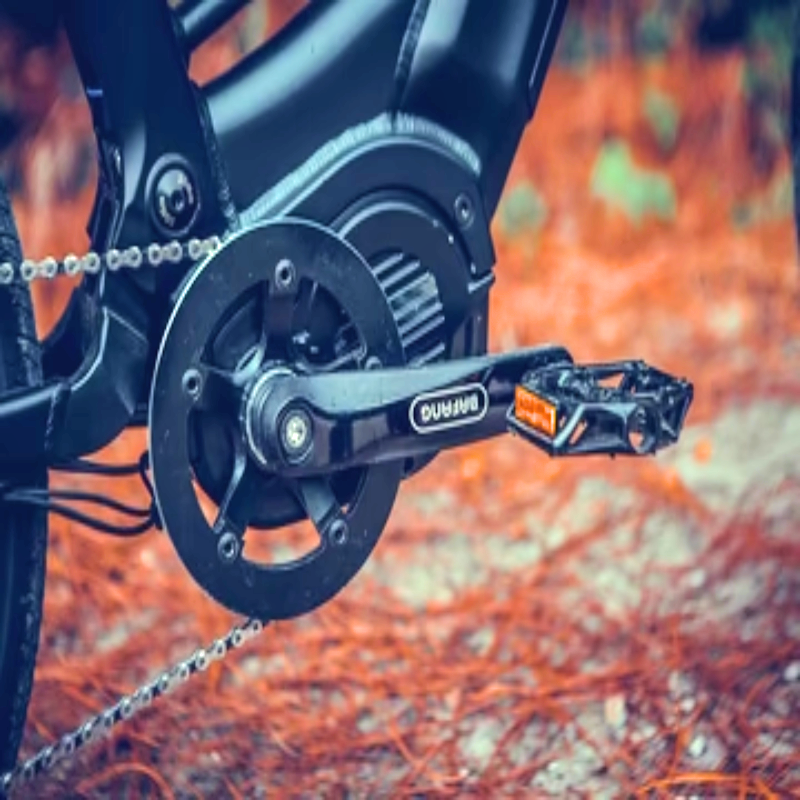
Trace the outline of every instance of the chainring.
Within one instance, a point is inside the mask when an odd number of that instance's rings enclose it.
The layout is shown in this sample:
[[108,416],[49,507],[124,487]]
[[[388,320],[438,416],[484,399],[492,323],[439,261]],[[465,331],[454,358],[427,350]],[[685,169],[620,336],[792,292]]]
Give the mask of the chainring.
[[[356,250],[322,225],[296,220],[263,223],[235,235],[190,274],[180,290],[156,360],[150,400],[149,433],[154,492],[161,519],[184,565],[202,588],[229,610],[263,619],[285,619],[311,611],[338,593],[357,573],[376,544],[391,511],[403,473],[403,463],[389,463],[298,481],[289,480],[255,459],[248,448],[242,406],[250,387],[271,370],[288,370],[301,373],[405,365],[404,348],[396,320],[382,286]],[[271,529],[308,516],[320,533],[317,547],[293,561],[279,564],[251,560],[244,555],[244,536],[259,535],[258,529]],[[203,509],[198,486],[215,507],[210,515]],[[345,524],[333,536],[331,519]]]

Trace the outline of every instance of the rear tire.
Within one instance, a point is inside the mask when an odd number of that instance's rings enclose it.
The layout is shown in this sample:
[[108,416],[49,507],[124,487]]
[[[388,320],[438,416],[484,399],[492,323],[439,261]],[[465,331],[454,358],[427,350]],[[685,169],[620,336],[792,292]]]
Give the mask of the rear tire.
[[[47,537],[47,516],[43,511],[20,505],[4,505],[0,500],[0,775],[15,765],[29,702],[41,623]],[[40,385],[42,381],[40,348],[36,333],[29,288],[20,280],[9,285],[0,286],[0,398],[6,390]],[[21,248],[5,187],[0,180],[0,262],[21,263]],[[14,474],[8,477],[25,481],[26,485],[47,486],[47,469],[43,466],[30,475]]]

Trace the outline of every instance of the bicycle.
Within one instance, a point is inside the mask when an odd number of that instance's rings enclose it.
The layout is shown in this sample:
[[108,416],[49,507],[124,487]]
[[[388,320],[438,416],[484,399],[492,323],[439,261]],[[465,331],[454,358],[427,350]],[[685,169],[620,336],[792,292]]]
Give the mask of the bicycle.
[[[557,344],[489,356],[486,321],[495,260],[489,227],[521,136],[535,109],[567,6],[566,0],[371,0],[309,4],[274,38],[205,87],[193,85],[187,74],[191,52],[242,8],[248,0],[187,0],[173,11],[164,0],[69,0],[59,10],[92,112],[100,166],[96,202],[88,226],[93,250],[83,256],[23,260],[6,192],[0,198],[0,569],[0,792],[29,779],[237,646],[270,621],[309,613],[339,593],[362,567],[388,522],[400,485],[444,450],[509,432],[553,456],[648,456],[677,441],[692,400],[692,385],[638,361],[580,365]],[[36,656],[45,572],[46,511],[68,515],[113,535],[132,536],[156,526],[166,531],[189,574],[215,600],[249,621],[32,759],[15,767]],[[142,512],[112,501],[48,489],[47,470],[140,474],[154,501]],[[257,563],[245,555],[245,534],[286,525],[307,518],[318,531],[318,547],[288,565]],[[35,335],[28,284],[61,274],[83,277],[54,332],[40,344]],[[131,426],[149,429],[149,450],[137,465],[114,468],[85,459]],[[114,526],[73,510],[69,501],[89,499],[135,518],[129,526]],[[207,519],[196,486],[216,508]]]

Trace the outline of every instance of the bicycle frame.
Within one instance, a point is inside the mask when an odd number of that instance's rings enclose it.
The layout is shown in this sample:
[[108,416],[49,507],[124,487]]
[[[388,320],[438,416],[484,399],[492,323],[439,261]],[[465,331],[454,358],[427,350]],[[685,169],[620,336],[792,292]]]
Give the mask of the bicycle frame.
[[[196,87],[187,76],[191,52],[245,5],[248,0],[188,0],[174,13],[163,0],[65,0],[62,17],[94,120],[100,164],[97,198],[88,228],[95,250],[224,232],[269,209],[279,215],[274,189],[342,133],[386,114],[409,114],[448,136],[472,162],[481,218],[488,221],[494,213],[523,131],[533,115],[566,9],[566,0],[335,0],[310,3],[273,38],[207,86]],[[144,422],[148,384],[171,296],[184,274],[180,270],[150,270],[87,276],[44,348],[45,386],[37,390],[12,394],[0,400],[0,471],[23,461],[54,462],[93,452],[113,440],[126,427]],[[161,181],[178,174],[189,180],[192,215],[187,225],[175,227],[175,215],[160,214]],[[470,233],[488,262],[493,262],[487,224]],[[327,223],[339,209],[312,207],[303,209],[318,222]]]

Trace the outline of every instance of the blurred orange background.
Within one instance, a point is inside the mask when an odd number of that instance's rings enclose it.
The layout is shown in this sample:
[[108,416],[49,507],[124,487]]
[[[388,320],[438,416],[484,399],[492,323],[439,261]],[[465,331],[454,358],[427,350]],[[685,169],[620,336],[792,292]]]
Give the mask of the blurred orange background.
[[[503,439],[441,457],[404,487],[387,531],[365,571],[334,601],[310,617],[274,626],[254,643],[38,784],[36,797],[800,797],[800,289],[789,157],[780,125],[787,117],[786,80],[747,90],[775,48],[752,36],[745,44],[701,53],[689,36],[679,31],[656,56],[630,48],[629,14],[578,3],[532,124],[523,139],[494,227],[499,265],[492,297],[490,346],[497,351],[546,341],[564,343],[579,361],[640,357],[695,382],[695,401],[682,443],[655,460],[554,462],[517,441]],[[214,606],[189,579],[164,535],[113,542],[54,518],[42,646],[23,756],[226,629],[230,615]],[[69,72],[51,87],[52,66],[65,54],[30,52],[20,67],[43,122],[15,153],[26,188],[14,197],[28,256],[80,252],[92,194],[91,165],[84,155],[89,124]],[[205,47],[192,68],[197,79],[208,78],[289,18],[295,3],[258,4]],[[55,285],[36,290],[37,316],[43,333],[52,324],[67,289]],[[137,457],[144,439],[133,433],[108,449],[112,459]],[[575,58],[575,43],[602,33],[603,51]],[[76,163],[89,163],[83,181],[75,178]]]

